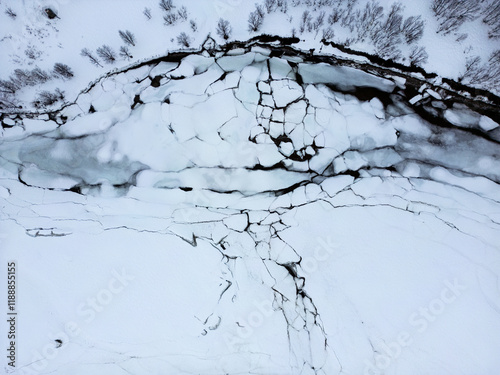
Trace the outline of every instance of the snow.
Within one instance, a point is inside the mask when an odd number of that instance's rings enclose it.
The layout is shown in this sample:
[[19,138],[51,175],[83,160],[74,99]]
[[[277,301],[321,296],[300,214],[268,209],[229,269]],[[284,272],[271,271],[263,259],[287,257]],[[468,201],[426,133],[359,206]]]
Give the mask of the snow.
[[[1,362],[5,371],[14,375],[41,374],[295,374],[493,374],[500,367],[499,306],[500,181],[496,121],[465,105],[455,105],[424,85],[417,101],[404,96],[399,78],[336,64],[306,60],[295,65],[264,47],[253,47],[249,54],[243,47],[211,57],[207,51],[168,58],[104,77],[88,85],[73,104],[50,114],[2,118],[0,149],[0,257],[4,265],[14,259],[18,266],[17,368]],[[81,43],[101,42],[107,25],[98,23],[91,31],[85,22],[95,11],[95,19],[123,29],[137,24],[137,58],[173,48],[169,38],[190,26],[181,22],[167,32],[157,12],[152,20],[135,21],[145,5],[157,7],[156,2],[123,2],[124,17],[109,17],[114,7],[108,2],[94,2],[95,9],[81,4],[57,3],[61,30],[69,30],[71,17],[81,11],[71,45],[61,38],[64,48],[79,54],[81,34],[90,36]],[[244,2],[196,2],[189,5],[200,28],[197,42],[218,16],[247,15],[255,5]],[[105,70],[87,66],[84,74],[67,85],[74,95]],[[266,30],[286,30],[287,15],[274,13],[265,17]],[[29,5],[22,11],[59,38],[68,37],[44,24]],[[434,108],[438,120],[421,118],[413,105]],[[233,23],[235,38],[247,35],[245,22]],[[146,48],[149,22],[161,30]],[[360,99],[354,95],[368,88],[373,97]],[[407,12],[424,7],[420,4],[408,4]],[[163,77],[156,88],[150,80],[158,75]],[[1,288],[0,297],[6,299],[6,288]],[[53,41],[47,37],[47,51]],[[441,126],[444,119],[453,126]]]

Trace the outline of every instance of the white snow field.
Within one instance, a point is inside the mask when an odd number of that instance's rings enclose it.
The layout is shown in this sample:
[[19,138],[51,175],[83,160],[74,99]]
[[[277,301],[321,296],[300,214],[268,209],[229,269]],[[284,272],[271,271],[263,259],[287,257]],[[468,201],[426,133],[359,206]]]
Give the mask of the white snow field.
[[[210,49],[155,61],[104,77],[61,111],[35,116],[4,116],[0,147],[0,237],[2,273],[8,262],[17,263],[17,330],[15,367],[2,355],[2,369],[6,374],[75,375],[281,374],[492,375],[500,371],[500,172],[498,124],[494,119],[453,100],[452,94],[423,87],[418,99],[407,97],[405,79],[382,76],[341,64],[316,63],[297,53],[276,54],[277,48],[255,43],[225,52]],[[2,285],[0,299],[7,301],[7,287]],[[10,345],[5,334],[1,341],[5,349]],[[2,320],[2,332],[7,332],[7,318]]]

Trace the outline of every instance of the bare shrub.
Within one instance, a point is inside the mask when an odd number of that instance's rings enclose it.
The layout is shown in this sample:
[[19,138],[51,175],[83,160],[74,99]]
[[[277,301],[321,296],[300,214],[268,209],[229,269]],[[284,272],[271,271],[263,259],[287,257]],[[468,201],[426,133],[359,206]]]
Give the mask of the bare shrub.
[[40,92],[33,102],[32,101],[32,105],[36,108],[41,108],[51,106],[56,103],[65,99],[65,93],[58,88],[56,88],[54,92],[44,91]]
[[327,29],[323,29],[322,38],[324,40],[328,41],[333,39],[335,34],[334,33],[333,29],[330,27],[325,28]]
[[252,12],[251,12],[249,16],[248,23],[248,30],[251,32],[255,32],[259,31],[262,25],[263,21],[263,15],[256,10]]
[[50,80],[51,79],[51,75],[47,72],[43,70],[38,67],[35,67],[31,72],[31,78],[35,84],[41,84],[46,82]]
[[184,6],[182,6],[178,11],[177,13],[180,19],[184,20],[182,21],[187,21],[188,17],[188,12],[186,7]]
[[424,47],[414,47],[411,51],[409,58],[410,58],[410,64],[416,66],[420,66],[420,67],[427,62],[428,56],[428,55]]
[[124,31],[120,30],[119,31],[119,35],[123,41],[127,44],[131,46],[135,46],[135,42],[136,42],[135,36],[131,31],[127,30]]
[[57,77],[62,78],[71,79],[74,75],[73,71],[72,70],[68,65],[61,63],[55,63],[54,66],[53,71],[53,75]]
[[265,0],[264,6],[265,6],[267,13],[271,13],[272,12],[276,9],[277,5],[277,0]]
[[480,13],[480,6],[477,1],[473,0],[432,0],[431,8],[437,18],[440,22],[437,32],[445,35],[457,30],[461,25],[467,21],[471,21],[479,17]]
[[500,2],[496,1],[494,1],[486,7],[487,8],[483,11],[484,16],[482,21],[488,25],[493,25],[499,22],[500,20]]
[[420,16],[410,16],[403,22],[402,30],[406,43],[409,44],[415,43],[417,41],[423,36],[424,28],[424,22]]
[[396,60],[401,58],[401,52],[398,46],[402,41],[402,36],[401,27],[403,18],[402,13],[403,7],[401,3],[394,3],[384,21],[380,20],[375,28],[371,32],[371,38],[373,41],[375,46],[375,50],[378,55],[386,59]]
[[192,31],[195,32],[197,31],[197,23],[195,22],[196,21],[191,19],[190,22],[190,26]]
[[306,31],[312,31],[313,26],[312,23],[312,17],[309,11],[307,10],[306,10],[302,13],[301,20],[299,26],[299,32],[302,33]]
[[255,4],[255,10],[259,15],[262,18],[266,17],[265,16],[265,14],[263,6],[258,4]]
[[172,0],[160,0],[159,5],[159,7],[163,10],[167,12],[170,12],[175,8],[173,4]]
[[177,43],[182,46],[187,48],[190,47],[191,38],[184,32],[181,32],[177,37]]
[[80,53],[81,56],[86,57],[87,57],[92,64],[96,66],[102,67],[102,66],[99,60],[89,49],[85,48],[83,48]]
[[21,88],[19,84],[15,81],[11,79],[7,80],[0,80],[0,92],[10,94],[14,94]]
[[328,22],[331,26],[332,25],[340,21],[341,17],[342,14],[340,9],[337,8],[332,11],[328,18]]
[[366,4],[364,10],[358,10],[355,15],[353,21],[349,25],[353,32],[356,28],[358,31],[358,38],[363,41],[368,35],[372,34],[375,29],[380,27],[381,21],[383,14],[383,8],[378,1],[372,0]]
[[7,7],[5,11],[6,14],[12,19],[16,19],[17,15],[10,7]]
[[232,32],[232,28],[230,25],[229,21],[225,20],[221,17],[218,22],[216,31],[219,36],[226,40],[229,39],[230,36]]
[[24,52],[27,57],[31,60],[36,60],[42,55],[42,51],[39,50],[34,46],[30,44],[31,45],[28,45]]
[[288,0],[277,0],[277,8],[279,8],[282,13],[287,13],[288,11]]
[[175,13],[168,13],[163,16],[164,22],[165,25],[170,26],[175,25],[175,24],[178,20],[178,15]]
[[500,2],[494,1],[485,8],[483,22],[489,26],[490,26],[490,30],[488,32],[488,36],[493,39],[500,38]]
[[130,52],[128,47],[126,46],[121,46],[119,52],[119,54],[123,59],[128,60],[132,59],[133,57]]
[[316,31],[318,31],[320,27],[324,24],[325,14],[324,10],[323,12],[322,10],[317,17],[313,24],[313,29]]
[[116,60],[116,54],[111,47],[107,45],[103,45],[96,50],[99,57],[109,64],[113,64]]

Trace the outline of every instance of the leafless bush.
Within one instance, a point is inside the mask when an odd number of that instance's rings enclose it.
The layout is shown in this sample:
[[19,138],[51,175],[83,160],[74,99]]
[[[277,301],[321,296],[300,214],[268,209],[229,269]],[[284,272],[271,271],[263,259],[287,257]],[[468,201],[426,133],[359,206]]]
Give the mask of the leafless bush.
[[481,63],[481,59],[478,55],[473,57],[468,57],[466,60],[465,70],[463,74],[459,76],[459,81],[467,84],[471,84],[473,83],[477,84],[481,84],[488,80],[489,75],[487,66]]
[[385,59],[397,60],[402,57],[401,51],[398,47],[398,44],[393,43],[392,39],[388,38],[384,38],[379,40],[376,44],[375,49],[375,53],[379,56]]
[[325,13],[325,11],[321,11],[317,17],[313,24],[313,29],[317,31],[324,23]]
[[13,74],[8,79],[14,84],[9,86],[12,88],[17,87],[18,89],[25,86],[34,86],[38,84],[42,84],[47,82],[52,78],[49,72],[44,71],[38,67],[37,67],[32,70],[24,69],[15,69]]
[[328,17],[328,22],[331,26],[332,25],[340,21],[342,13],[340,9],[337,8],[336,7]]
[[480,6],[477,1],[473,0],[433,0],[431,8],[437,18],[440,22],[437,32],[445,34],[445,35],[457,30],[461,25],[467,21],[471,21],[479,17],[480,13]]
[[39,84],[43,84],[52,79],[52,74],[39,68],[40,67],[36,67],[32,70],[26,69],[15,69],[13,73],[10,76],[8,80],[0,80],[0,92],[10,95],[14,95],[17,91],[23,87],[28,86],[34,86]]
[[181,32],[177,37],[177,42],[178,44],[187,48],[190,47],[191,38],[184,32]]
[[123,41],[127,44],[131,46],[135,46],[135,42],[136,42],[135,36],[131,31],[127,30],[124,31],[120,30],[119,31],[119,35]]
[[152,18],[151,9],[147,7],[145,7],[143,11],[143,13],[149,21]]
[[30,44],[25,50],[24,52],[27,57],[31,60],[36,60],[42,55],[42,51],[39,50],[34,46]]
[[334,33],[333,29],[330,27],[325,28],[327,29],[323,29],[322,38],[324,40],[328,41],[333,39],[335,34]]
[[232,32],[232,28],[230,25],[229,21],[225,20],[221,17],[218,22],[216,31],[219,36],[226,40],[229,39],[230,36]]
[[21,69],[17,68],[19,69],[15,69],[13,75],[10,76],[10,80],[20,87],[29,86],[33,86],[37,84],[37,82],[33,77],[30,70],[25,69]]
[[277,0],[277,8],[279,8],[282,13],[287,13],[288,11],[288,1],[286,0]]
[[265,14],[263,6],[258,4],[255,4],[255,10],[263,20],[264,16],[265,18]]
[[107,45],[103,45],[96,50],[99,57],[103,59],[105,63],[112,64],[116,61],[116,54],[111,47]]
[[71,79],[74,75],[73,71],[72,70],[68,65],[61,63],[55,63],[54,66],[53,71],[53,75],[57,77],[62,78]]
[[22,108],[14,94],[3,92],[1,86],[1,82],[0,85],[0,111],[1,109],[10,108]]
[[486,8],[483,13],[484,16],[482,21],[488,25],[492,25],[498,23],[500,19],[500,2],[496,1],[491,2]]
[[301,20],[299,26],[299,32],[302,33],[306,31],[304,30],[310,31],[308,32],[312,31],[313,26],[312,23],[312,17],[309,11],[307,10],[306,10],[302,13]]
[[364,9],[356,11],[353,22],[350,22],[349,26],[352,31],[358,29],[358,38],[363,41],[368,35],[372,34],[375,29],[380,27],[381,21],[383,14],[383,8],[378,1],[372,0],[366,4]]
[[192,31],[195,32],[197,31],[197,23],[193,20],[191,18],[190,22],[190,26]]
[[6,14],[12,19],[16,19],[17,15],[10,7],[7,7],[5,11]]
[[119,52],[119,54],[123,59],[128,60],[133,58],[133,57],[130,52],[128,47],[126,46],[121,46]]
[[493,28],[489,30],[488,34],[489,38],[493,39],[497,39],[500,38],[500,20]]
[[58,88],[56,88],[54,92],[44,91],[40,92],[33,102],[32,101],[32,105],[36,108],[41,108],[50,106],[60,101],[64,101],[65,95],[63,91],[62,91]]
[[402,31],[404,35],[405,40],[407,44],[411,44],[419,40],[423,36],[424,28],[424,22],[420,16],[409,16],[404,22],[402,27]]
[[87,57],[92,64],[96,66],[102,67],[99,60],[89,49],[85,48],[84,47],[81,51],[80,55],[84,57]]
[[352,45],[355,41],[355,39],[351,37],[350,38],[346,38],[345,40],[340,42],[340,44],[346,47],[348,47]]
[[163,10],[167,12],[171,12],[175,7],[173,4],[172,0],[160,0],[159,5],[159,7]]
[[403,18],[402,13],[403,8],[401,3],[394,3],[391,8],[385,20],[378,21],[377,25],[371,32],[371,38],[374,43],[376,53],[382,58],[396,60],[401,57],[401,52],[398,46],[402,40],[402,36],[401,27]]
[[263,15],[261,15],[261,13],[256,10],[252,12],[251,12],[249,16],[248,23],[248,30],[251,32],[255,32],[259,31],[262,25],[263,21]]
[[410,58],[410,64],[416,66],[421,66],[427,62],[428,56],[428,55],[424,47],[414,47],[411,51],[409,58]]
[[264,5],[266,9],[267,13],[271,13],[272,12],[276,9],[277,5],[277,0],[265,0],[265,4]]
[[183,20],[183,21],[187,21],[188,17],[188,12],[186,7],[184,6],[183,6],[178,10],[177,14],[178,13],[179,18]]
[[464,73],[459,77],[459,81],[474,86],[480,86],[489,89],[500,90],[500,50],[495,50],[490,56],[486,63],[482,64],[480,56],[470,57],[466,60],[466,68]]
[[51,79],[51,75],[47,72],[43,70],[38,67],[35,67],[31,72],[31,77],[35,84],[41,84],[46,82],[50,80]]
[[391,8],[383,27],[384,32],[392,36],[400,34],[403,17],[402,13],[403,9],[403,5],[400,3],[395,3],[391,5]]
[[165,20],[164,24],[170,26],[175,25],[175,24],[178,20],[178,15],[175,13],[168,13],[163,16],[164,22]]
[[15,81],[11,79],[7,80],[0,80],[0,92],[8,94],[14,94],[21,88],[19,84]]
[[[354,30],[356,26],[356,22],[359,17],[360,11],[353,12],[355,6],[358,0],[349,0],[343,1],[338,1],[338,7],[342,8],[341,17],[341,23],[342,27],[348,27],[352,30]],[[339,5],[345,3],[345,7]]]
[[500,38],[500,2],[494,1],[485,8],[483,22],[489,26],[490,26],[490,30],[489,30],[488,34],[490,38],[495,39]]

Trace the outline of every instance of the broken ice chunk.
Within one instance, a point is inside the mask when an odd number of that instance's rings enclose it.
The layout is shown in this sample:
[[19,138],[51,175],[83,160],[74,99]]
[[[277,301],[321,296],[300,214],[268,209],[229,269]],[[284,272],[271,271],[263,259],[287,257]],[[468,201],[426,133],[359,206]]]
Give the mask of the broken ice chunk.
[[409,100],[409,103],[412,105],[416,104],[418,102],[423,99],[423,96],[419,94],[419,95],[414,96],[414,97]]
[[271,81],[272,94],[277,107],[284,107],[300,98],[303,94],[302,87],[294,81],[289,80]]
[[479,125],[483,130],[488,131],[492,130],[498,127],[500,125],[494,121],[490,118],[486,116],[481,116],[479,123]]

